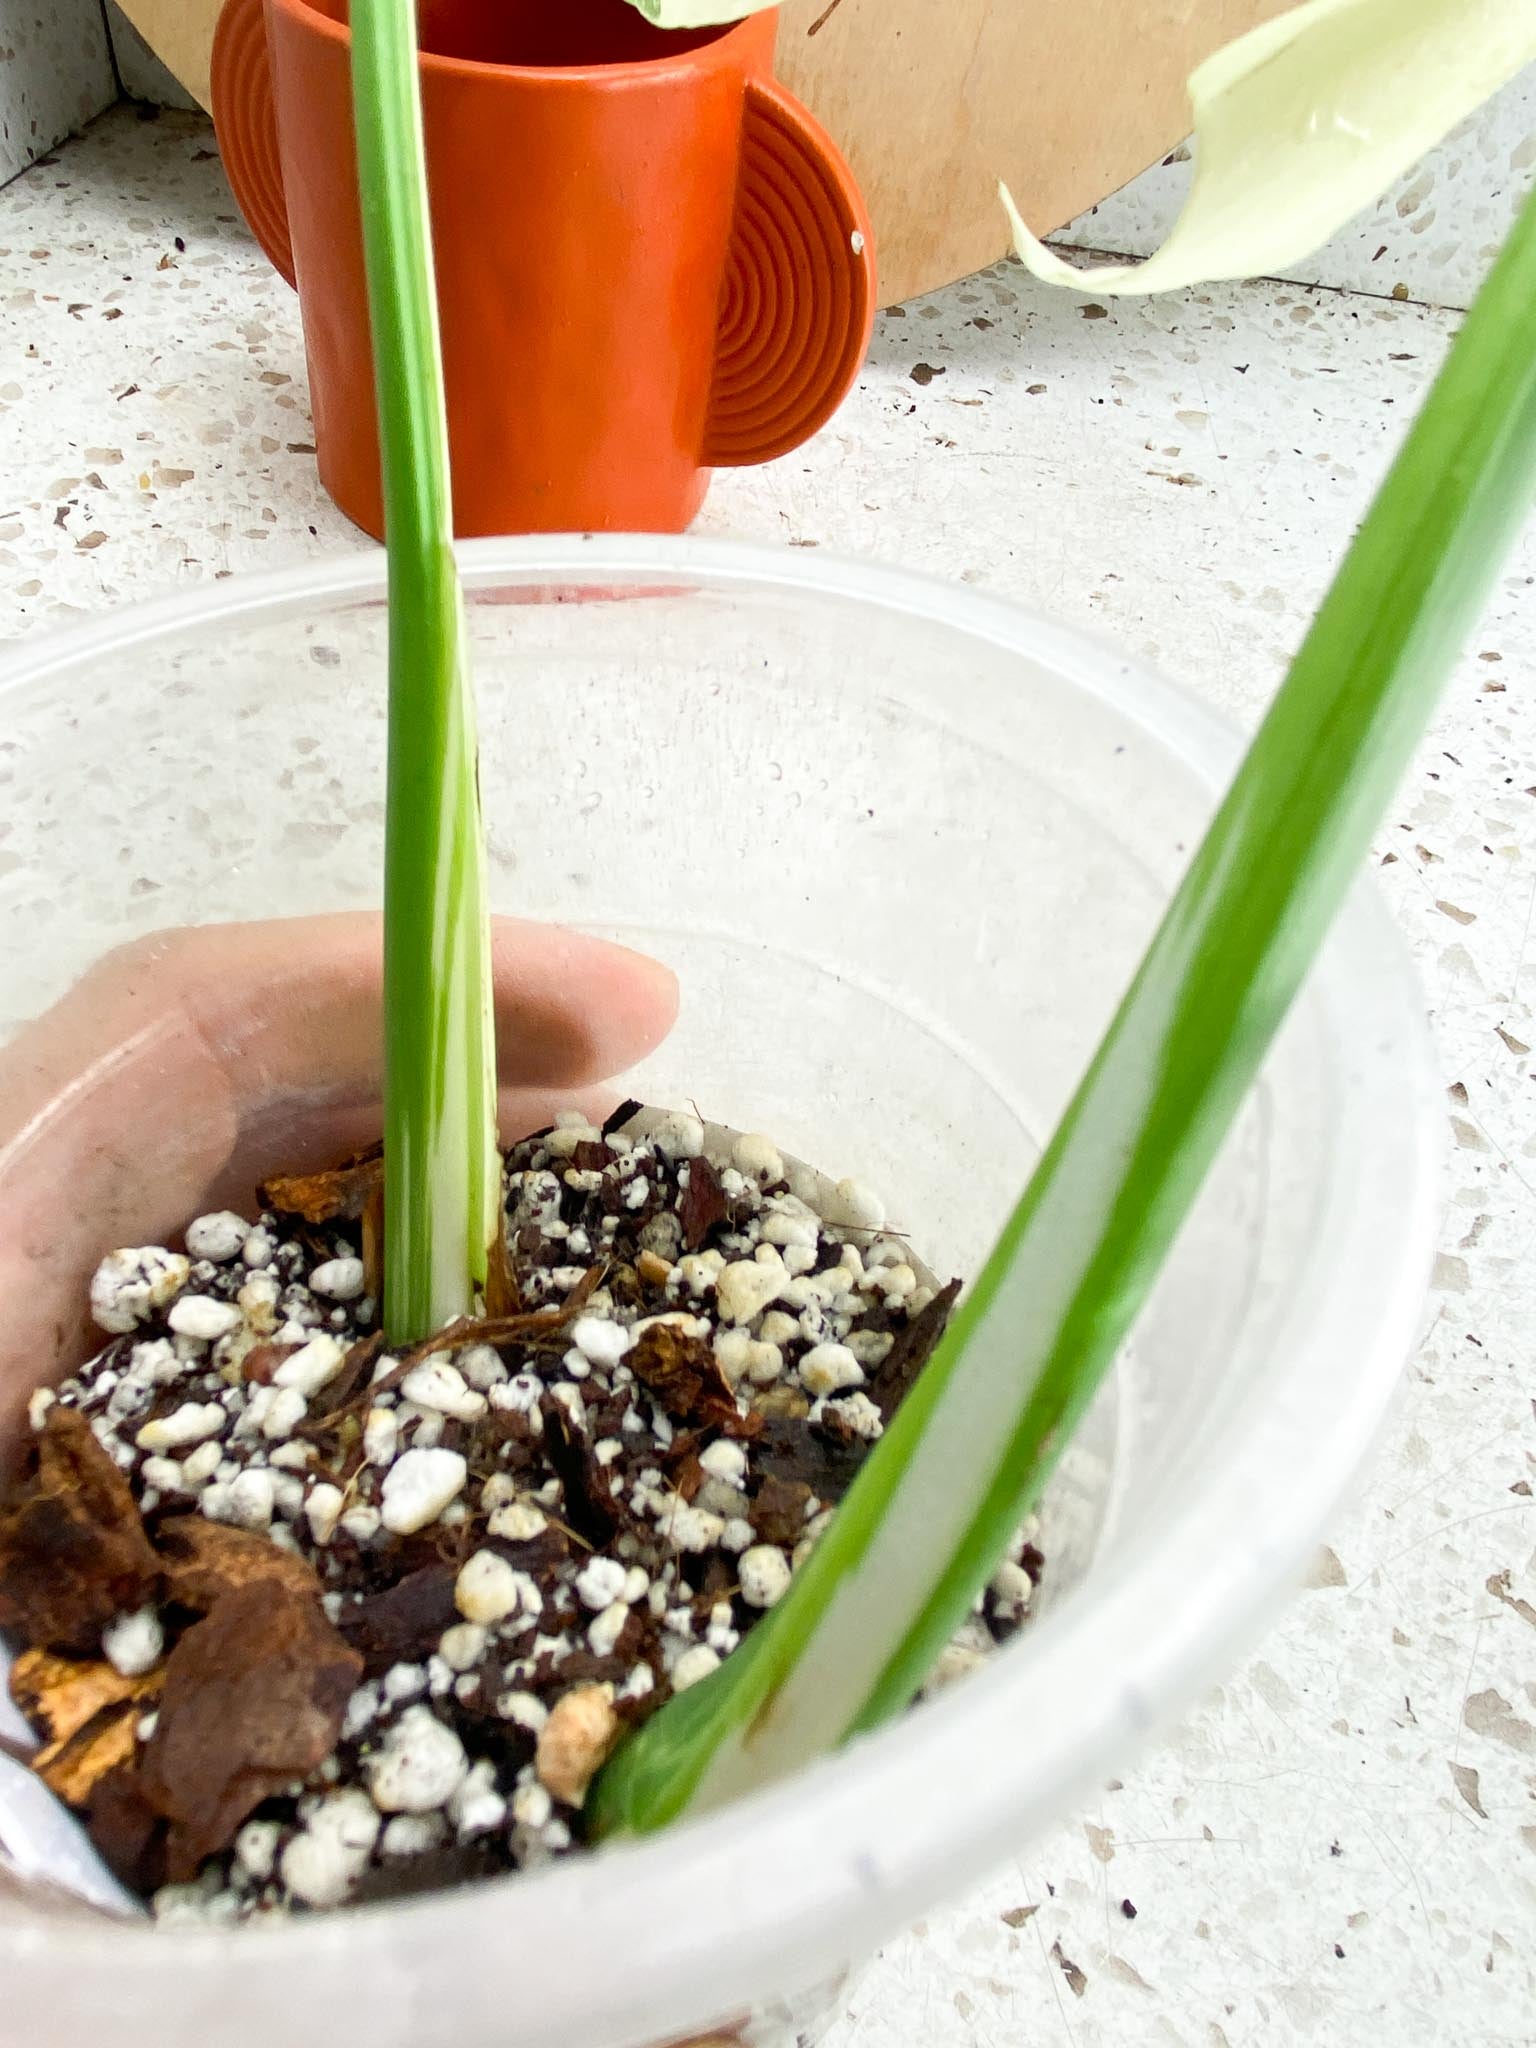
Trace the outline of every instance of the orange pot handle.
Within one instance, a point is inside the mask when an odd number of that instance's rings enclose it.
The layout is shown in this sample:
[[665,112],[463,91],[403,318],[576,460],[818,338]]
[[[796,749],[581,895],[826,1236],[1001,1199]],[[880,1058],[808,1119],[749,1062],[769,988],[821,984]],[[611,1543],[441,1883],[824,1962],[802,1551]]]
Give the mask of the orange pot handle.
[[715,467],[765,463],[801,445],[826,423],[853,385],[869,346],[877,304],[872,226],[852,174],[834,143],[799,103],[772,81],[749,81],[735,221],[722,294],[717,360],[703,461]]
[[280,160],[274,98],[263,0],[225,0],[216,28],[211,61],[211,105],[223,165],[240,209],[269,260],[291,286],[296,282]]

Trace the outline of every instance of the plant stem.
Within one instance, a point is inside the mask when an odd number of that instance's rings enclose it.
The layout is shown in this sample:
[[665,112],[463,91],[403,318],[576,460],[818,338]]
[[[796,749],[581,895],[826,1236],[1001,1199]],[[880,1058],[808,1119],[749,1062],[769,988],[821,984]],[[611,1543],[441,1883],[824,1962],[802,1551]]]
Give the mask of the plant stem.
[[413,0],[353,0],[351,11],[353,95],[382,466],[389,579],[389,746],[386,839],[384,978],[386,1207],[384,1325],[391,1344],[415,1342],[472,1308],[475,1289],[484,1287],[488,1244],[500,1221],[487,915],[472,698],[465,659],[463,607],[453,552],[448,444],[424,158]]
[[996,1566],[1125,1340],[1349,886],[1536,487],[1536,197],[1523,211],[1011,1221],[933,1358],[873,1452],[784,1601],[718,1673],[674,1699],[614,1757],[595,1789],[597,1829],[643,1831],[750,1790],[903,1709]]

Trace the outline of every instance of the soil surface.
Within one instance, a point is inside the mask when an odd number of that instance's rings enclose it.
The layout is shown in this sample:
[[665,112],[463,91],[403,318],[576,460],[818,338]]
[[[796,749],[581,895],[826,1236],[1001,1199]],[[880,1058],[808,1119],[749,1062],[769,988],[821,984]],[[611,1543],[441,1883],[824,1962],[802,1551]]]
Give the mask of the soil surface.
[[[810,1174],[767,1141],[629,1103],[601,1130],[574,1117],[516,1147],[506,1159],[506,1255],[490,1276],[485,1315],[404,1354],[388,1352],[376,1324],[377,1158],[264,1187],[255,1221],[224,1212],[189,1224],[185,1246],[114,1251],[93,1280],[92,1311],[112,1341],[75,1379],[33,1400],[34,1454],[0,1513],[0,1624],[22,1643],[11,1687],[44,1743],[34,1766],[85,1819],[103,1855],[164,1921],[227,1921],[399,1895],[535,1864],[580,1845],[586,1790],[624,1732],[715,1668],[783,1594],[942,1332],[960,1283],[936,1288],[867,1188]],[[1023,1622],[1042,1563],[1027,1528],[941,1663],[940,1683],[968,1670]]]

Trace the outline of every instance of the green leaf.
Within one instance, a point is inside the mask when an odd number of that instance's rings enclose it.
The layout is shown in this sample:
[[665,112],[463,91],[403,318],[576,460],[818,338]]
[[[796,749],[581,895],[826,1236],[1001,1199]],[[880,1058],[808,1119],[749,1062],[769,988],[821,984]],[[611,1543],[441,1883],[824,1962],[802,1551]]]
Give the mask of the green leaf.
[[1049,250],[1026,226],[1005,187],[1002,192],[1021,259],[1039,279],[1099,294],[1148,294],[1211,280],[1286,273],[1407,170],[1452,127],[1536,56],[1536,7],[1528,0],[1311,0],[1218,50],[1192,73],[1188,82],[1197,147],[1194,179],[1185,206],[1164,245],[1143,263],[1076,269]]
[[414,0],[352,0],[353,96],[383,473],[389,580],[389,733],[385,897],[385,1329],[392,1345],[418,1341],[469,1310],[486,1277],[487,1248],[500,1221],[493,1022],[483,843],[477,784],[473,701],[466,665],[462,600],[453,552],[448,446],[417,75]]
[[946,1336],[781,1604],[717,1672],[670,1703],[618,1753],[598,1782],[594,1818],[599,1829],[643,1831],[753,1789],[904,1708],[996,1565],[1126,1338],[1220,1145],[1344,897],[1536,486],[1536,199],[1527,205],[1320,611],[1023,1198]]
[[687,29],[732,22],[769,7],[780,4],[780,0],[630,0],[646,17],[662,29]]

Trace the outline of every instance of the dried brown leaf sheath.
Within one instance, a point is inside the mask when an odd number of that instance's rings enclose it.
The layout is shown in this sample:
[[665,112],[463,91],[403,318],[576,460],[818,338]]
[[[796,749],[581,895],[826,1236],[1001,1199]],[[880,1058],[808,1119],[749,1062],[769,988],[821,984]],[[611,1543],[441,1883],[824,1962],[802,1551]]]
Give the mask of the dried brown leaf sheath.
[[35,1445],[36,1467],[0,1513],[0,1626],[14,1631],[32,1645],[88,1653],[98,1649],[101,1629],[115,1614],[138,1607],[160,1579],[160,1565],[147,1538],[129,1486],[78,1411],[55,1404],[49,1411]]
[[644,1330],[625,1361],[671,1416],[712,1426],[731,1436],[749,1438],[761,1432],[761,1420],[755,1414],[741,1415],[707,1338],[693,1336],[671,1324],[657,1323]]
[[170,1654],[157,1727],[142,1757],[141,1778],[147,1801],[170,1822],[166,1868],[173,1883],[190,1879],[206,1857],[228,1846],[243,1820],[261,1800],[314,1770],[334,1748],[350,1694],[361,1675],[362,1659],[329,1624],[316,1600],[254,1583],[221,1599],[210,1615],[184,1635]]
[[275,1176],[260,1185],[257,1192],[260,1203],[283,1217],[295,1218],[315,1226],[338,1220],[357,1221],[363,1217],[375,1188],[383,1182],[382,1148],[374,1148],[325,1171],[303,1175]]
[[105,1709],[144,1698],[159,1688],[159,1673],[136,1678],[124,1677],[105,1661],[60,1657],[42,1649],[27,1649],[15,1658],[10,1677],[10,1695],[47,1747],[61,1746]]

